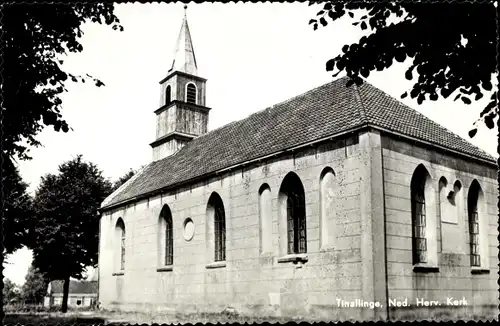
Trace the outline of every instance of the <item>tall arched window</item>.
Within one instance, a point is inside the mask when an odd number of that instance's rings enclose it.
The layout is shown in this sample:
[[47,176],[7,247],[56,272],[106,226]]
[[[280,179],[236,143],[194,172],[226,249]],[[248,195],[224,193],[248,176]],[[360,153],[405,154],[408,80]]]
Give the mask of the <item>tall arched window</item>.
[[413,237],[413,262],[414,264],[427,262],[427,249],[426,226],[425,193],[424,195],[425,181],[425,177],[424,172],[417,169],[414,174],[412,180],[411,189],[412,211]]
[[170,104],[171,100],[171,87],[169,84],[166,88],[165,93],[165,105],[166,105]]
[[186,102],[196,104],[197,93],[197,89],[194,83],[188,83],[186,87]]
[[333,229],[335,225],[334,194],[334,188],[335,174],[332,168],[326,167],[322,172],[320,176],[320,194],[319,198],[320,218],[320,248],[327,248],[333,244]]
[[117,221],[115,229],[119,246],[119,262],[120,270],[124,270],[125,264],[125,234],[126,236],[125,230],[125,226],[123,221],[120,217]]
[[304,189],[299,177],[294,173],[290,171],[285,177],[280,188],[280,201],[286,200],[287,249],[287,253],[290,254],[306,253],[307,249],[306,218]]
[[164,240],[161,242],[164,246],[162,251],[163,253],[163,263],[166,267],[173,264],[173,230],[172,217],[171,212],[168,205],[164,205],[161,211],[160,216],[161,234]]
[[215,191],[210,197],[208,202],[207,209],[209,211],[213,214],[214,230],[214,261],[225,261],[226,257],[226,239],[225,216],[225,212],[223,203],[221,198]]
[[484,195],[478,181],[474,180],[469,188],[467,204],[469,225],[470,252],[471,258],[471,266],[476,267],[483,267],[487,268],[488,262],[487,263],[488,257],[487,228],[487,219],[485,219]]
[[271,196],[271,192],[270,188],[268,184],[263,184],[259,190],[259,203],[260,235],[261,253],[268,252],[272,252],[272,215]]
[[421,163],[414,171],[411,182],[411,201],[412,223],[412,242],[413,264],[423,264],[437,267],[437,228],[435,202],[435,192],[432,186],[431,178],[428,172]]

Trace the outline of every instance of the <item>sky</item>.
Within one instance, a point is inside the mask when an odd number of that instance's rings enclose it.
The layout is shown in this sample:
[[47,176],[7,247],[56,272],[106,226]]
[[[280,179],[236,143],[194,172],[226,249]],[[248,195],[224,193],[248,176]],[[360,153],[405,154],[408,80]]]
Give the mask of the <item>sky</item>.
[[[73,130],[67,133],[57,132],[48,127],[36,137],[44,146],[30,150],[33,160],[20,162],[19,167],[22,178],[30,184],[29,191],[33,194],[42,176],[48,173],[56,173],[60,164],[82,153],[84,159],[95,163],[109,180],[115,180],[131,169],[136,169],[152,161],[152,150],[149,144],[155,140],[155,110],[159,108],[160,90],[159,81],[166,77],[172,62],[175,45],[184,14],[183,3],[158,3],[152,4],[127,3],[115,5],[115,13],[124,28],[124,32],[114,31],[108,25],[85,24],[82,29],[84,34],[80,41],[83,46],[83,52],[64,57],[64,70],[76,74],[88,74],[103,81],[106,86],[98,88],[89,82],[83,84],[67,82],[68,93],[63,94],[63,116]],[[207,79],[206,104],[210,107],[209,130],[212,130],[332,81],[332,72],[326,71],[326,62],[340,53],[343,45],[357,42],[367,32],[351,25],[352,21],[348,17],[315,31],[308,23],[321,8],[303,3],[193,3],[188,5],[187,16],[200,76]],[[449,99],[417,104],[416,100],[406,98],[401,101],[496,157],[497,133],[481,125],[476,136],[471,140],[467,134],[490,96],[484,96],[482,100],[469,105]],[[411,88],[412,82],[405,79],[404,74],[409,60],[382,72],[373,72],[366,80],[396,98]],[[31,261],[31,251],[22,249],[7,258],[4,276],[21,285]]]

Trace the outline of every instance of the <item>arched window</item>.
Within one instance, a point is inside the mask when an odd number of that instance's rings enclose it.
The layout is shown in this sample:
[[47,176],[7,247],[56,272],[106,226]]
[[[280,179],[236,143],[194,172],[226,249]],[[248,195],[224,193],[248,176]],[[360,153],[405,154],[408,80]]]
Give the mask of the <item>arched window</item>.
[[166,105],[170,104],[171,100],[171,87],[169,84],[166,88],[165,93],[165,105]]
[[440,201],[443,201],[442,198],[446,198],[447,196],[447,192],[448,182],[447,180],[444,176],[439,179],[439,185]]
[[335,174],[332,168],[326,166],[323,170],[320,176],[320,188],[319,190],[320,194],[319,198],[320,218],[320,248],[327,248],[333,244],[333,229],[335,225],[334,194],[334,188]]
[[466,240],[464,239],[463,226],[465,219],[464,212],[465,212],[461,181],[457,180],[452,184],[443,176],[439,180],[439,209],[440,221],[441,223],[439,229],[441,233],[440,248],[440,252],[445,253],[453,253],[464,252],[465,248],[464,248]]
[[452,209],[449,199],[448,181],[447,180],[443,175],[439,180],[438,184],[439,188],[439,210],[440,214],[441,222],[449,222],[451,218],[453,218],[454,211],[451,211],[451,207]]
[[456,180],[452,187],[448,183],[445,177],[441,177],[439,181],[439,189],[440,211],[441,221],[446,223],[450,223],[457,224],[461,214],[461,211],[463,207],[461,201],[461,195],[460,191],[462,187],[460,180]]
[[173,264],[173,230],[172,217],[171,212],[168,205],[164,205],[162,209],[160,214],[161,236],[163,236],[164,241],[162,241],[164,246],[162,251],[163,253],[163,263],[166,267]]
[[268,184],[263,184],[259,190],[259,208],[260,230],[260,239],[261,253],[268,252],[272,252],[272,215],[271,196],[271,192],[270,188]]
[[294,173],[290,171],[285,177],[280,188],[280,201],[286,201],[286,211],[287,253],[290,254],[307,253],[306,217],[304,189],[299,177]]
[[207,211],[209,211],[213,214],[214,230],[214,261],[225,261],[226,257],[226,239],[225,216],[225,212],[222,200],[220,196],[215,192],[210,196],[207,207]]
[[[455,207],[458,207],[460,201],[460,197],[461,193],[460,192],[462,188],[462,185],[460,181],[458,180],[456,180],[453,186],[453,190],[448,194],[448,199],[450,203],[451,204]],[[455,214],[456,217],[460,217],[458,215],[458,211],[457,214]]]
[[469,225],[470,251],[471,259],[471,267],[482,267],[487,268],[488,262],[487,263],[488,257],[488,239],[486,234],[487,230],[487,221],[485,218],[484,196],[478,181],[474,180],[469,188],[467,204]]
[[119,262],[120,270],[124,270],[125,264],[125,237],[126,233],[125,232],[125,226],[123,221],[120,217],[117,221],[115,229],[118,240],[119,246],[119,255],[120,259]]
[[413,264],[424,264],[432,266],[437,265],[437,241],[436,236],[437,230],[435,203],[434,197],[435,193],[432,187],[431,177],[424,166],[421,163],[415,170],[411,182],[411,201],[412,223],[412,242]]
[[186,86],[186,102],[196,104],[197,93],[197,89],[194,83],[188,83]]

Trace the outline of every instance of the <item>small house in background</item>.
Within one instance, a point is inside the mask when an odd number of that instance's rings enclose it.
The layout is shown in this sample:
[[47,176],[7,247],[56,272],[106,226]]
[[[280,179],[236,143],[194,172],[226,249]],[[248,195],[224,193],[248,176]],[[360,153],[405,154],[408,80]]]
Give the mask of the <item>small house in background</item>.
[[[94,306],[97,302],[98,284],[97,280],[85,281],[70,280],[68,299],[68,307],[82,308]],[[44,299],[44,306],[49,307],[62,305],[63,295],[63,289],[64,281],[60,280],[56,280],[49,283],[47,291],[47,295]]]

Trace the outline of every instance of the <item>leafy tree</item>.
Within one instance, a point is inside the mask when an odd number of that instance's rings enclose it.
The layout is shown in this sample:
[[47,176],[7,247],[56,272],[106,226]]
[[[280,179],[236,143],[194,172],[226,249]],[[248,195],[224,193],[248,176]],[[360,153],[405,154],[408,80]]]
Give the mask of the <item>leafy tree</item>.
[[20,248],[24,245],[29,245],[30,227],[29,221],[32,217],[32,198],[27,192],[28,184],[23,181],[16,166],[14,164],[9,156],[2,152],[2,198],[3,208],[2,219],[3,229],[8,232],[2,232],[3,236],[4,254],[9,254]]
[[64,54],[81,52],[83,48],[78,39],[83,35],[81,27],[86,22],[110,25],[114,29],[124,30],[114,12],[113,4],[96,3],[54,4],[13,3],[0,6],[2,21],[0,26],[2,61],[1,97],[2,107],[2,202],[5,208],[2,217],[3,228],[10,231],[4,233],[4,252],[10,253],[28,243],[29,235],[23,226],[29,226],[29,197],[26,191],[27,185],[22,180],[13,162],[14,158],[29,159],[29,146],[40,146],[35,137],[45,126],[52,126],[54,130],[67,132],[70,128],[61,115],[62,103],[60,96],[66,91],[65,82],[83,82],[90,79],[98,86],[104,85],[101,81],[88,75],[82,77],[63,71],[62,67]]
[[20,297],[20,293],[17,285],[14,283],[9,279],[5,278],[3,281],[3,288],[2,292],[3,300],[3,305],[5,305],[14,301],[18,301]]
[[99,222],[98,210],[102,201],[111,193],[111,183],[104,179],[100,170],[92,163],[83,161],[80,155],[73,159],[60,165],[58,175],[48,174],[43,177],[34,197],[34,205],[36,217],[34,224],[36,239],[33,249],[35,265],[52,280],[64,280],[64,292],[62,306],[62,311],[66,313],[70,277],[80,280],[87,266],[96,266],[97,262]]
[[32,264],[29,268],[23,285],[21,291],[21,296],[24,303],[34,304],[38,304],[43,303],[43,299],[47,292],[49,281],[46,275],[40,272],[41,271]]
[[37,146],[41,145],[34,137],[46,126],[53,126],[54,130],[67,132],[70,128],[61,115],[62,103],[60,95],[66,91],[65,82],[70,80],[74,82],[83,82],[90,79],[98,86],[104,85],[101,81],[90,76],[76,76],[62,70],[63,55],[81,52],[83,48],[78,39],[83,35],[81,28],[83,23],[88,22],[111,25],[113,29],[123,29],[114,13],[114,6],[110,3],[81,3],[65,4],[34,3],[5,4],[1,6],[2,25],[1,23],[2,44],[1,49],[3,62],[2,69],[2,91],[3,96],[2,115],[2,143],[3,151],[10,156],[16,155],[21,159],[28,159],[28,146]]
[[127,173],[114,182],[113,187],[113,191],[117,190],[118,188],[126,182],[132,177],[136,174],[136,171],[130,169]]
[[[411,98],[416,98],[419,104],[428,99],[435,101],[440,97],[447,98],[453,94],[466,104],[471,104],[473,100],[478,100],[493,89],[491,79],[497,72],[496,54],[497,34],[496,9],[493,2],[475,2],[423,3],[407,1],[395,2],[349,2],[343,3],[332,1],[322,4],[322,8],[317,14],[317,19],[311,19],[309,23],[316,29],[320,26],[327,26],[329,20],[335,21],[347,15],[354,20],[353,25],[372,32],[367,36],[363,36],[357,43],[343,46],[341,53],[326,63],[327,71],[338,70],[337,74],[344,70],[351,79],[348,83],[362,84],[361,76],[367,78],[371,71],[388,69],[395,61],[402,62],[411,57],[412,63],[404,75],[409,80],[414,80],[414,71],[419,74],[409,94]],[[481,119],[491,130],[494,126],[494,118],[498,115],[497,96],[493,92],[489,102],[474,125]],[[475,137],[477,127],[468,132],[470,137]],[[409,92],[405,92],[401,97],[406,97]],[[311,0],[310,5],[318,3]]]

